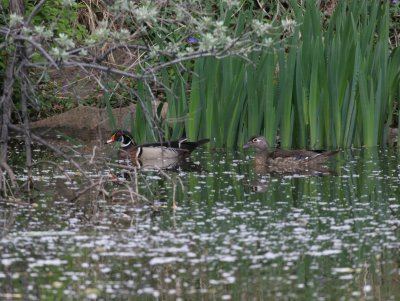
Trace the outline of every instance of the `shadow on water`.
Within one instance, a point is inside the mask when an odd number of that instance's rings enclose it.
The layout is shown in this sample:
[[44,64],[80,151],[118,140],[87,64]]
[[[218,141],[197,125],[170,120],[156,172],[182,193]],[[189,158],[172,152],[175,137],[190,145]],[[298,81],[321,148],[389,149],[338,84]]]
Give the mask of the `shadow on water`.
[[[175,300],[179,297],[183,300],[239,300],[310,300],[315,299],[344,300],[396,300],[400,298],[399,273],[400,219],[398,154],[393,150],[366,150],[343,152],[327,164],[327,172],[313,174],[301,173],[256,173],[253,167],[251,155],[239,153],[208,153],[200,151],[192,156],[192,163],[202,167],[201,171],[178,169],[171,171],[148,170],[138,172],[132,182],[120,181],[107,184],[104,188],[111,196],[115,190],[126,189],[115,198],[93,193],[81,197],[78,202],[68,202],[71,192],[79,188],[79,176],[68,170],[69,180],[54,166],[37,167],[35,181],[40,183],[32,204],[24,206],[4,205],[0,208],[1,235],[0,248],[0,297],[28,300],[51,299],[66,299]],[[93,177],[106,176],[116,173],[104,167],[93,171]],[[128,193],[133,186],[144,198],[132,198]],[[173,198],[176,203],[176,211],[172,207]]]

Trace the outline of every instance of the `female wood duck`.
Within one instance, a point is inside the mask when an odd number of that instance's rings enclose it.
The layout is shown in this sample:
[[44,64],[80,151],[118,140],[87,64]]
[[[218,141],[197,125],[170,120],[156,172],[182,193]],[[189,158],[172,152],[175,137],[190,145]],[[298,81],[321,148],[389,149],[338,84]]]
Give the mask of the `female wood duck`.
[[106,144],[117,142],[121,142],[121,146],[119,154],[119,158],[122,160],[127,159],[134,161],[140,160],[167,159],[172,159],[187,156],[196,148],[201,145],[209,142],[209,139],[202,139],[196,142],[190,142],[186,139],[182,139],[177,141],[168,141],[160,143],[152,143],[137,145],[134,140],[132,135],[128,131],[120,130],[116,130]]
[[306,150],[279,150],[269,151],[269,147],[266,139],[262,136],[255,136],[250,139],[242,148],[254,148],[256,151],[255,164],[261,166],[266,166],[286,168],[297,170],[302,167],[305,167],[323,163],[330,157],[338,153],[338,151],[334,151],[322,152]]

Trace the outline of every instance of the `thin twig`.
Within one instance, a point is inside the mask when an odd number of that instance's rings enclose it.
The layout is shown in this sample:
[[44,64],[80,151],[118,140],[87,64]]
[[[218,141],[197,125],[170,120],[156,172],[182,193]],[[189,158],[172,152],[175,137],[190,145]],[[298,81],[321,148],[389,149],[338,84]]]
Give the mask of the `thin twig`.
[[144,72],[153,74],[157,71],[159,70],[176,64],[182,62],[195,59],[198,58],[215,56],[217,54],[204,51],[200,51],[200,52],[193,53],[189,55],[180,57],[180,58],[175,59],[168,62],[163,63],[151,68],[149,68]]
[[[9,176],[11,183],[11,185],[13,188],[18,187],[15,175],[13,171],[9,165],[4,161],[2,162],[0,162],[0,167],[4,169],[7,173]],[[0,171],[1,173],[1,169]]]
[[17,63],[17,51],[15,50],[8,58],[6,66],[5,74],[3,78],[3,93],[0,101],[0,105],[2,110],[1,115],[2,115],[1,119],[0,134],[0,162],[7,162],[8,145],[9,131],[9,126],[11,118],[12,106],[12,96],[14,83],[15,81],[14,70]]
[[[42,46],[34,41],[31,37],[27,37],[20,35],[19,35],[15,37],[15,40],[20,40],[25,41],[33,45],[36,49],[40,51],[45,58],[49,61],[52,66],[58,70],[59,70],[59,66],[57,64],[53,59]],[[25,65],[31,67],[32,64],[27,64]],[[34,65],[35,67],[35,64]]]
[[69,176],[68,174],[63,167],[59,164],[55,162],[47,160],[39,160],[41,161],[34,162],[32,165],[32,167],[35,166],[42,164],[47,164],[56,166],[60,171],[64,174],[68,181],[72,182],[72,180]]
[[129,192],[127,193],[132,194],[139,198],[140,198],[149,203],[153,203],[151,201],[144,196],[134,191],[129,187],[128,186],[126,190],[118,190],[112,193],[111,196],[114,197],[116,197],[114,196],[120,193]]
[[11,205],[26,206],[30,206],[32,205],[28,202],[26,202],[18,201],[18,200],[14,198],[10,198],[4,199],[5,198],[0,198],[0,203],[7,205]]
[[138,79],[142,79],[146,76],[142,75],[138,75],[125,71],[109,67],[108,66],[104,66],[93,63],[92,64],[74,61],[67,61],[63,63],[65,66],[69,66],[86,68],[103,71],[107,73],[111,73],[125,76],[131,78]]
[[[114,51],[115,50],[122,48],[135,49],[145,51],[150,51],[150,48],[147,47],[142,45],[133,45],[122,44],[109,48],[104,54],[103,52],[102,56],[96,58],[96,62],[99,63],[100,63],[106,59],[110,53]],[[75,52],[75,51],[76,50],[72,51]]]
[[[30,193],[30,189],[33,183],[32,180],[32,161],[31,134],[31,130],[29,122],[28,103],[27,104],[28,98],[28,83],[26,79],[27,70],[24,65],[25,59],[21,62],[21,67],[17,75],[19,76],[21,84],[20,86],[21,96],[21,109],[22,121],[24,132],[24,140],[25,144],[26,156],[25,154],[27,173],[27,189]],[[26,51],[25,47],[20,47],[21,57],[25,57]]]
[[48,0],[41,0],[33,9],[29,16],[28,16],[27,20],[25,24],[25,26],[29,26],[33,18],[37,13],[40,9],[45,3]]
[[[38,136],[32,133],[31,136],[34,140],[50,149],[56,154],[66,159],[67,160],[81,172],[83,176],[85,176],[90,182],[91,184],[95,183],[93,181],[86,173],[77,162],[67,155],[61,151],[55,146],[45,141],[45,140]],[[21,133],[25,133],[23,132],[25,131],[18,126],[11,124],[9,124],[9,128]]]
[[172,207],[174,211],[175,211],[177,207],[176,204],[176,199],[175,201],[176,195],[176,183],[175,181],[171,181],[173,182],[173,203]]
[[73,202],[78,199],[78,198],[84,194],[89,190],[97,186],[100,186],[102,183],[102,179],[101,179],[97,182],[92,183],[90,186],[89,186],[85,188],[77,193],[76,194],[73,198],[69,200],[69,202]]
[[97,147],[96,144],[93,148],[92,153],[91,159],[90,159],[89,163],[92,164],[93,164],[96,152]]

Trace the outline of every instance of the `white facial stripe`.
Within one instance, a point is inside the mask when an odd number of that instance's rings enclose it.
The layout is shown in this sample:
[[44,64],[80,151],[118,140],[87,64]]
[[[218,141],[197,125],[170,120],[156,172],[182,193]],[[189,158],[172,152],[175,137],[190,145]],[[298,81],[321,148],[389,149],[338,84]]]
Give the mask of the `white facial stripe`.
[[179,142],[178,147],[181,148],[181,144],[189,139],[187,138],[183,138],[185,139],[181,139]]
[[132,142],[132,140],[130,139],[126,142],[125,143],[125,138],[126,137],[122,136],[122,140],[121,145],[122,148],[129,146]]

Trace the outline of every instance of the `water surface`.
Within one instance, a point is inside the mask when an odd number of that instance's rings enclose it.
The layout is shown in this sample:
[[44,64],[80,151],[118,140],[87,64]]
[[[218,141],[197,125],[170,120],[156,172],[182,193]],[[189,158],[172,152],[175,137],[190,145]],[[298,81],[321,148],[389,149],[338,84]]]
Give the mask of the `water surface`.
[[[93,179],[104,178],[104,190],[108,195],[93,192],[71,202],[74,193],[82,188],[85,180],[64,161],[70,180],[54,166],[38,165],[35,169],[36,190],[30,200],[23,199],[20,204],[3,204],[0,208],[0,298],[31,300],[49,299],[150,300],[394,300],[400,299],[400,236],[399,169],[397,151],[368,149],[341,153],[329,163],[330,175],[284,174],[256,175],[252,163],[252,153],[227,152],[213,153],[199,151],[192,156],[193,162],[202,166],[203,171],[140,171],[132,182],[123,182],[124,174],[104,166],[98,166],[92,170]],[[119,177],[121,182],[109,181],[111,175]],[[145,198],[137,198],[131,191],[137,192]]]

